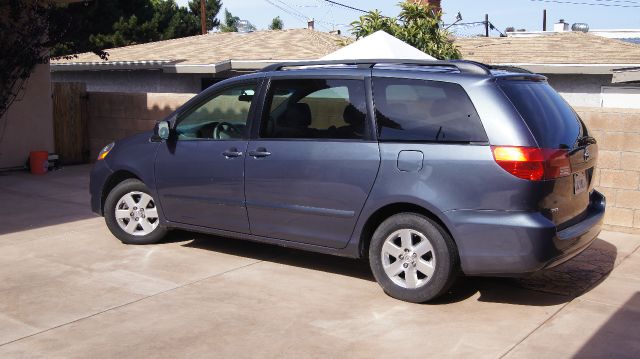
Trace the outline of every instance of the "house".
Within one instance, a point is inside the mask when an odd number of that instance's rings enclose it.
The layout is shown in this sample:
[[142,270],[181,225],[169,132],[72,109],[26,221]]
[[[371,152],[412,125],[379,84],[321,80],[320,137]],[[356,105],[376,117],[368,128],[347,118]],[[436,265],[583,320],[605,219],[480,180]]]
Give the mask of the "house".
[[86,84],[87,91],[100,92],[171,93],[197,93],[214,83],[241,73],[258,70],[270,64],[284,61],[317,59],[340,48],[344,38],[337,35],[305,29],[271,31],[214,33],[110,49],[105,51],[109,54],[107,62],[92,53],[79,54],[75,59],[53,61],[51,65],[51,77],[53,82],[81,82]]
[[[616,39],[627,42],[640,44],[640,29],[588,29],[588,24],[573,24],[578,25],[590,34],[591,34],[607,38]],[[507,37],[526,37],[539,36],[549,34],[549,32],[541,31],[515,31],[511,32],[506,32]],[[561,20],[562,22],[554,25],[554,32],[562,32],[569,31],[568,24]],[[558,26],[562,24],[562,27]]]
[[503,37],[494,37],[458,38],[455,43],[460,47],[463,58],[496,65],[515,66],[546,75],[551,85],[573,106],[584,107],[640,108],[640,52],[640,45],[583,32],[565,31]]

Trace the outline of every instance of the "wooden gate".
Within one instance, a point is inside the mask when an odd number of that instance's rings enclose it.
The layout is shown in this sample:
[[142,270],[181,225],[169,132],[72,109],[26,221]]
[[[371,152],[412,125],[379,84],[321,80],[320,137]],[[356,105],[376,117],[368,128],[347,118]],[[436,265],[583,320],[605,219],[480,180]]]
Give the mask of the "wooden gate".
[[60,157],[61,163],[66,164],[72,164],[85,163],[89,162],[89,143],[87,121],[88,116],[87,107],[87,100],[86,85],[83,83],[52,83],[53,87],[53,110],[55,150]]

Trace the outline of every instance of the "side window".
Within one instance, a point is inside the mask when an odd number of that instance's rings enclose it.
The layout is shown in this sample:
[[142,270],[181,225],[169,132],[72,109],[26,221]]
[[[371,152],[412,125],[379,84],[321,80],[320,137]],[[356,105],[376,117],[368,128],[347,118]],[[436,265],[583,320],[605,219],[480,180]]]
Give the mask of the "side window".
[[484,142],[488,140],[480,119],[470,99],[463,88],[457,84],[442,82],[420,80],[389,78],[375,78],[373,83],[376,111],[377,129],[380,140],[395,141],[426,141],[449,142]]
[[367,129],[367,120],[364,82],[360,80],[341,80],[302,79],[298,80],[273,80],[267,97],[264,116],[259,136],[263,138],[330,139],[362,139],[366,137]]
[[200,105],[186,113],[180,120],[176,128],[178,139],[182,140],[209,139],[220,140],[242,138],[246,133],[249,110],[256,90],[257,84],[244,84],[228,88],[216,94]]

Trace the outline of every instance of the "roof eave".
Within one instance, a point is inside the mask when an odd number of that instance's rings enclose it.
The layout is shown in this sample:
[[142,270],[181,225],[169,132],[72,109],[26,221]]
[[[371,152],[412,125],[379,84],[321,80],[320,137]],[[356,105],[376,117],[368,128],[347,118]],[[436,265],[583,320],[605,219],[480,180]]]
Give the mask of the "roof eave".
[[633,68],[629,68],[619,69],[613,72],[612,83],[623,83],[636,82],[640,81],[640,67]]
[[109,71],[114,70],[161,70],[165,66],[174,63],[174,61],[166,60],[151,60],[147,61],[106,61],[84,62],[54,63],[50,64],[50,72],[77,71],[88,71],[105,70]]
[[283,62],[301,61],[302,60],[282,59],[275,60],[227,60],[212,64],[184,64],[174,61],[125,61],[103,62],[76,62],[57,64],[52,62],[51,67],[51,72],[70,71],[101,71],[124,70],[161,70],[166,73],[193,74],[214,74],[233,70],[242,71],[259,70],[267,66]]
[[168,65],[163,68],[164,71],[170,73],[192,73],[211,74],[234,70],[239,71],[244,71],[259,70],[267,66],[283,62],[297,61],[301,61],[303,60],[277,59],[272,60],[228,60],[213,64],[176,64]]

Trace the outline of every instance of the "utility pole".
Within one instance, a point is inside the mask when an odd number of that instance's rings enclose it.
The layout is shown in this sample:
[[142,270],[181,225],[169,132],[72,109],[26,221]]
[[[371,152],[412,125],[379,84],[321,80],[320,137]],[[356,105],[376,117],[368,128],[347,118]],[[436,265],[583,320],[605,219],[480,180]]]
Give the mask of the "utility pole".
[[543,11],[543,31],[547,31],[547,11],[545,8]]
[[485,37],[489,37],[489,15],[487,14],[485,14],[485,19],[484,23],[485,29]]
[[205,35],[207,33],[206,18],[206,11],[205,0],[200,0],[200,4],[201,10],[200,8],[201,14],[201,31],[202,35]]

